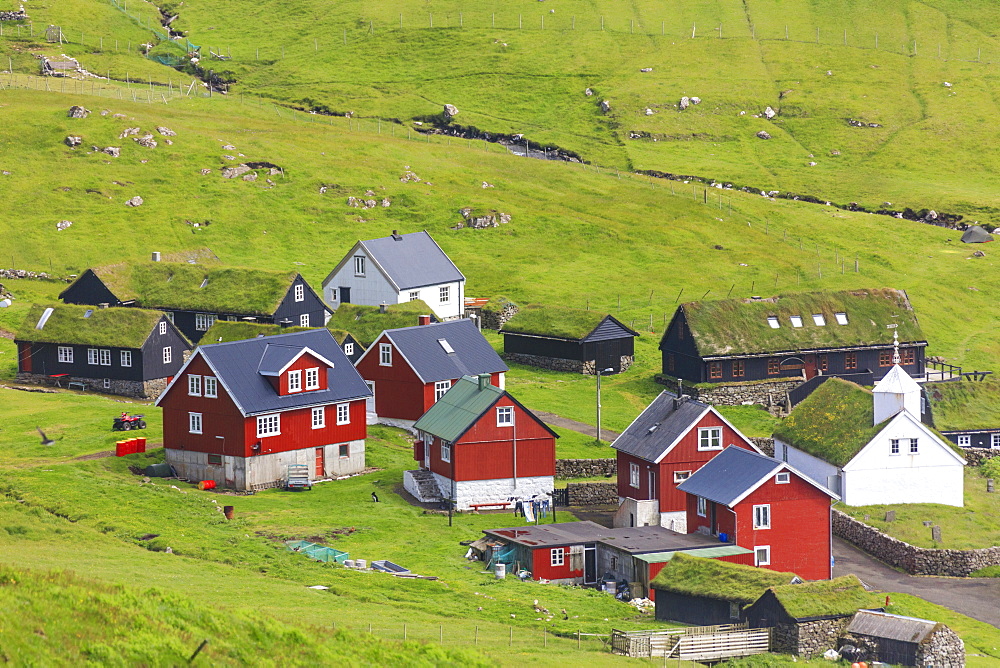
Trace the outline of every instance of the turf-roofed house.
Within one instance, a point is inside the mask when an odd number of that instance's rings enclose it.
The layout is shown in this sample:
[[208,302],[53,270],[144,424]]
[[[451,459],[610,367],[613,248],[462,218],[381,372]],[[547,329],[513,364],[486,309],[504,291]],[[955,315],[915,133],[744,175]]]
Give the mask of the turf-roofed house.
[[759,453],[736,447],[728,447],[679,485],[678,489],[687,494],[687,527],[689,532],[702,532],[747,549],[748,554],[725,558],[732,562],[780,571],[792,571],[809,580],[829,579],[832,575],[832,500],[839,499],[837,495],[785,463]]
[[328,330],[315,330],[199,346],[156,403],[163,409],[166,459],[182,478],[215,481],[218,486],[247,491],[279,486],[285,482],[289,465],[307,465],[312,480],[361,472],[365,466],[365,402],[370,392]]
[[328,311],[320,299],[298,272],[280,272],[220,266],[152,261],[132,264],[121,263],[87,269],[59,295],[65,303],[93,305],[107,304],[116,307],[138,307],[165,311],[180,331],[196,344],[216,320],[244,321],[288,326],[323,327]]
[[501,332],[504,337],[504,357],[513,362],[561,371],[589,374],[612,374],[626,371],[634,362],[634,337],[640,335],[610,315],[588,310],[533,305],[522,308],[504,324]]
[[866,385],[880,379],[893,367],[893,332],[898,333],[902,365],[912,377],[925,375],[925,340],[916,316],[905,293],[894,289],[866,289],[840,292],[821,292],[685,303],[679,306],[660,343],[663,374],[693,383],[741,383],[772,380],[807,380],[819,374],[846,377]]
[[426,231],[404,234],[393,231],[391,236],[357,242],[323,281],[322,288],[326,302],[336,309],[345,304],[359,304],[373,306],[423,300],[437,317],[443,320],[462,316],[464,311],[465,277],[447,255]]
[[[241,321],[225,321],[217,320],[201,339],[206,343],[217,343],[235,341],[258,337],[271,336],[287,333],[293,333],[310,329],[301,327],[283,327],[279,325],[257,323]],[[349,359],[353,364],[366,349],[351,334],[345,331],[333,328],[328,328]]]
[[432,313],[426,303],[421,300],[411,302],[373,306],[353,304],[341,304],[327,322],[327,328],[335,332],[339,330],[347,332],[366,349],[377,339],[384,330],[405,328],[439,321]]
[[840,496],[845,505],[856,506],[903,503],[936,503],[961,507],[964,503],[964,458],[934,430],[921,422],[921,388],[898,364],[870,391],[846,380],[832,377],[817,388],[777,425],[774,432],[775,455]]
[[950,441],[961,447],[1000,449],[1000,416],[995,408],[1000,404],[1000,380],[992,376],[982,381],[966,379],[924,384],[933,425]]
[[420,470],[404,472],[404,488],[421,502],[449,501],[458,509],[513,507],[517,499],[526,502],[535,497],[551,497],[554,486],[556,433],[506,391],[492,384],[490,373],[460,377],[414,424],[418,439],[414,446],[414,457],[420,464]]
[[687,533],[687,494],[678,489],[679,485],[729,445],[757,452],[757,446],[734,427],[714,408],[684,395],[679,397],[664,391],[641,413],[611,445],[617,452],[617,484],[620,506],[614,517],[614,527],[657,525],[682,533]]
[[139,398],[154,398],[162,391],[184,362],[184,353],[193,346],[162,312],[140,309],[115,309],[56,304],[49,306],[37,305],[32,308],[15,338],[18,351],[18,381],[94,390]]

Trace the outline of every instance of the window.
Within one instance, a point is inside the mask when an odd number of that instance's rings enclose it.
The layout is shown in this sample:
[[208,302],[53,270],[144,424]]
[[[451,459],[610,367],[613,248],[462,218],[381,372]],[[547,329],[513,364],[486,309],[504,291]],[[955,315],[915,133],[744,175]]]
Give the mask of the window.
[[168,346],[163,348],[163,364],[170,364],[172,361],[172,348]]
[[311,423],[312,429],[316,429],[325,427],[325,411],[324,407],[313,407],[311,410]]
[[217,379],[212,376],[204,376],[203,381],[203,396],[209,398],[217,398]]
[[100,365],[105,366],[111,366],[111,351],[108,349],[99,349],[99,355]]
[[201,396],[202,393],[201,388],[201,384],[202,376],[192,374],[188,376],[188,392],[189,396]]
[[782,472],[777,474],[776,473],[775,482],[777,484],[790,484],[790,474],[787,472]]
[[722,366],[721,362],[709,362],[709,379],[722,379]]
[[767,319],[768,323],[771,328],[776,329],[780,328],[780,322],[777,316],[768,316]]
[[835,318],[836,322],[840,325],[848,325],[848,318],[846,312],[839,312],[835,314]]
[[222,465],[223,461],[222,460],[222,456],[217,454],[208,454],[207,461],[209,465]]
[[668,353],[667,358],[667,371],[672,374],[675,370],[676,364],[675,355],[672,353]]
[[689,478],[691,474],[691,471],[675,471],[673,475],[674,481],[675,483],[679,483]]
[[767,371],[768,375],[776,375],[780,373],[780,362],[777,358],[772,358],[767,360]]
[[813,314],[812,317],[815,325],[820,326],[825,326],[826,322],[823,314]]
[[382,366],[392,366],[392,344],[382,343],[379,346],[380,356],[380,360],[379,364]]
[[820,371],[824,372],[828,371],[829,366],[828,355],[820,355],[818,359],[818,365]]
[[753,505],[753,529],[770,529],[770,508],[769,504],[764,504],[762,505]]
[[564,548],[560,547],[558,548],[552,548],[550,554],[550,565],[553,567],[564,566],[565,562],[565,553]]
[[441,460],[444,462],[451,462],[451,444],[448,442],[442,441],[440,451]]
[[792,315],[794,316],[790,316],[790,321],[794,329],[795,328],[801,328],[803,325],[803,321],[801,316],[797,315]]
[[288,371],[288,393],[300,392],[302,389],[302,374],[301,370]]
[[512,406],[502,406],[497,408],[496,412],[497,418],[497,427],[514,426],[514,411]]
[[770,564],[770,546],[754,546],[755,566],[766,566]]
[[971,436],[967,434],[958,435],[958,445],[962,447],[970,447],[971,443]]
[[640,468],[638,464],[634,463],[630,463],[629,472],[629,476],[630,486],[637,489],[640,487]]
[[350,356],[354,355],[354,343],[349,342],[344,344],[344,351],[345,355]]
[[708,428],[699,428],[698,433],[699,437],[698,446],[698,450],[711,450],[722,449],[722,427],[710,427]]
[[419,299],[419,291],[410,291],[408,296],[408,300],[411,301],[415,301]]
[[745,373],[745,361],[741,360],[734,360],[731,364],[731,371],[732,377],[737,378],[744,377]]
[[263,437],[276,435],[280,435],[280,415],[277,414],[257,416],[257,437]]
[[918,454],[919,450],[918,438],[910,438],[909,441],[909,454]]
[[679,340],[684,340],[685,338],[685,327],[683,322],[679,325],[678,330],[678,336]]
[[305,390],[315,390],[320,388],[319,380],[319,368],[314,367],[306,369],[305,378]]
[[890,454],[895,455],[900,454],[900,444],[899,439],[890,439]]
[[306,313],[300,315],[300,319],[299,326],[302,327],[310,327],[310,314]]
[[703,497],[697,496],[697,515],[701,517],[707,517],[707,500]]
[[435,402],[439,400],[447,393],[451,386],[451,380],[446,380],[442,381],[435,382]]
[[734,620],[738,620],[740,617],[740,604],[737,602],[729,602],[729,615],[730,619]]
[[167,325],[166,321],[161,321],[159,324],[159,334],[161,335],[165,335],[167,331]]
[[132,351],[120,351],[120,365],[123,367],[132,367]]
[[439,288],[439,299],[440,303],[448,303],[450,300],[450,286],[443,286]]
[[296,284],[294,287],[294,301],[299,302],[304,301],[304,286],[301,284]]
[[99,365],[99,350],[92,348],[88,348],[88,365]]
[[892,366],[892,362],[893,354],[891,351],[881,351],[879,354],[879,367],[887,367]]
[[338,456],[341,458],[348,458],[350,455],[350,444],[340,444],[338,450]]
[[438,339],[438,343],[446,354],[452,354],[455,352],[453,347],[451,345],[446,339],[442,338]]
[[347,403],[337,404],[337,425],[345,425],[350,423],[350,405]]
[[992,433],[991,436],[991,448],[1000,448],[1000,433]]
[[58,357],[58,361],[62,363],[73,363],[74,359],[74,355],[72,347],[66,346],[58,346],[57,351]]
[[844,359],[844,366],[845,370],[853,370],[857,369],[857,353],[846,353]]
[[355,276],[365,276],[365,262],[366,258],[363,256],[354,256],[354,270]]
[[915,349],[910,348],[901,350],[901,363],[904,365],[911,365],[915,364]]
[[207,331],[214,323],[216,319],[216,316],[211,314],[198,313],[195,317],[195,327],[197,331]]
[[107,378],[103,379],[103,388],[106,389],[110,389],[111,385],[111,380]]
[[202,434],[202,413],[189,412],[189,432],[195,434]]

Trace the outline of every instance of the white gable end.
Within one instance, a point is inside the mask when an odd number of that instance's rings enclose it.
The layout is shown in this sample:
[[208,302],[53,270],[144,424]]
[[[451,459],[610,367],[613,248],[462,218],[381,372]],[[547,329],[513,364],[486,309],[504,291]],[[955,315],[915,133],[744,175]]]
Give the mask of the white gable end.
[[[364,247],[358,243],[323,283],[323,299],[335,309],[342,303],[349,303],[374,306],[399,303],[400,297],[394,286],[375,262],[369,256]],[[358,268],[356,258],[361,258],[363,274],[357,272]]]

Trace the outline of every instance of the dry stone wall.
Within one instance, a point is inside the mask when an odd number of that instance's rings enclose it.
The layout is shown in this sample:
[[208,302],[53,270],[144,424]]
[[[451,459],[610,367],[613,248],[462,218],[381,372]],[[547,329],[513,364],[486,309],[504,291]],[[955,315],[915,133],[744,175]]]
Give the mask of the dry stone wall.
[[837,648],[838,637],[843,633],[854,615],[830,619],[824,619],[798,624],[778,624],[772,628],[772,651],[783,653],[795,654],[809,657],[822,655],[827,649]]
[[[762,381],[744,383],[720,384],[705,387],[683,382],[683,393],[697,400],[714,405],[729,405],[760,404],[771,409],[777,410],[785,406],[787,393],[802,383],[802,379],[795,378],[786,380]],[[667,387],[670,391],[676,393],[678,389],[678,381],[658,374],[656,380]]]
[[986,461],[995,457],[1000,457],[1000,449],[980,448],[962,448],[962,454],[969,466],[977,466],[981,465]]
[[833,530],[834,534],[852,543],[867,553],[892,566],[902,569],[911,574],[919,575],[966,577],[975,571],[988,566],[1000,565],[1000,547],[966,550],[934,549],[917,547],[894,538],[835,509],[833,513]]
[[918,647],[916,654],[917,666],[939,668],[965,668],[965,653],[964,642],[955,632],[942,624],[934,631],[929,640]]
[[769,437],[748,437],[761,451],[768,456],[773,457],[774,455],[774,439]]
[[486,309],[482,309],[480,314],[482,327],[494,330],[498,330],[520,310],[517,305],[512,302],[506,301],[498,310]]
[[617,505],[618,501],[617,484],[612,482],[596,482],[592,483],[571,483],[567,484],[568,501],[570,506],[585,505]]
[[27,20],[28,18],[23,7],[16,11],[0,11],[0,21],[16,21]]
[[615,476],[617,472],[616,459],[610,458],[606,459],[556,459],[556,478],[577,478],[607,476]]
[[[584,361],[533,355],[520,353],[504,353],[502,356],[505,360],[521,364],[558,371],[596,375],[596,364],[595,360]],[[634,364],[634,356],[621,356],[621,371],[624,372]]]
[[[87,390],[101,393],[132,397],[142,399],[155,399],[167,386],[167,378],[163,378],[144,381],[110,379],[107,388],[104,384],[104,379],[99,379],[69,376],[58,379],[61,387],[68,387],[71,382],[74,390],[82,386]],[[17,382],[39,385],[53,385],[55,381],[48,376],[41,374],[34,374],[19,372],[16,376]]]

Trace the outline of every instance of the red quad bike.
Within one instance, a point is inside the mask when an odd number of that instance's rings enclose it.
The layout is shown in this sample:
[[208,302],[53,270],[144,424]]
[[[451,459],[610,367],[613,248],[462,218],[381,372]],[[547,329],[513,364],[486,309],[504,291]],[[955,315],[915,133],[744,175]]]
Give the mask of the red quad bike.
[[115,431],[129,431],[133,429],[145,429],[146,425],[144,419],[144,414],[129,415],[128,413],[122,413],[120,416],[115,418],[112,428]]

